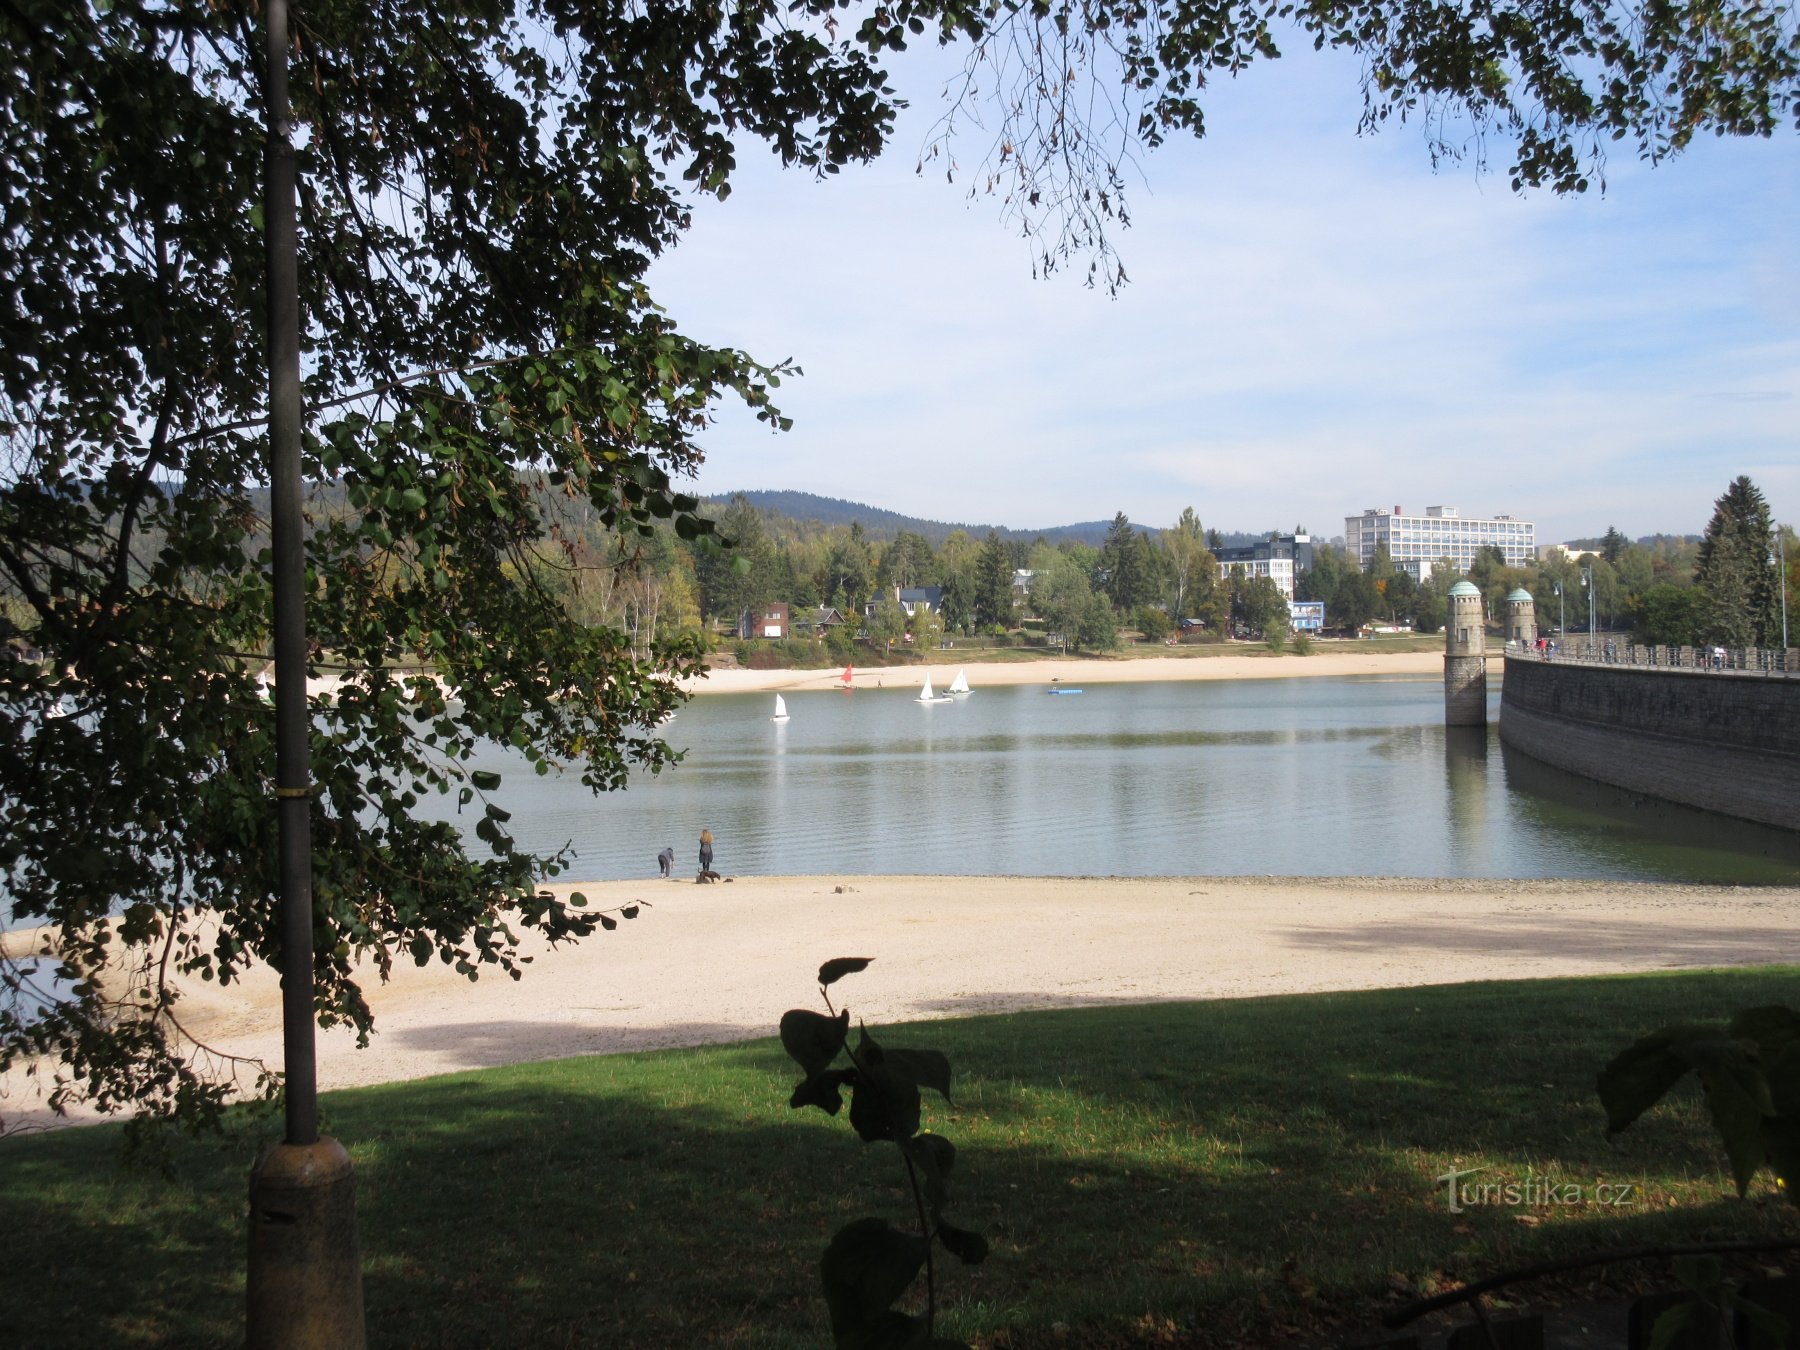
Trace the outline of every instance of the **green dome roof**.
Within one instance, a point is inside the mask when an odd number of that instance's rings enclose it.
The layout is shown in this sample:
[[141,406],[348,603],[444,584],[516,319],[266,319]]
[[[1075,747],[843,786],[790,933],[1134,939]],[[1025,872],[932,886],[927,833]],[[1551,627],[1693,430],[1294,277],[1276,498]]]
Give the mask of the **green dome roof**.
[[1505,597],[1508,602],[1534,602],[1534,597],[1524,587],[1517,587]]
[[1452,597],[1461,597],[1474,596],[1479,597],[1480,591],[1474,584],[1467,579],[1463,579],[1453,585],[1448,594]]

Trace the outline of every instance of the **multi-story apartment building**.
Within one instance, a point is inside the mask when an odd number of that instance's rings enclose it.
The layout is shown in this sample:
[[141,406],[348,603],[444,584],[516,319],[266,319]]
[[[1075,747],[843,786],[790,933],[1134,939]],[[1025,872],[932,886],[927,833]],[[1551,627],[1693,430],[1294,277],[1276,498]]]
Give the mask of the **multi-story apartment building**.
[[1435,563],[1447,557],[1459,571],[1466,572],[1479,549],[1490,545],[1499,549],[1508,565],[1521,566],[1535,557],[1534,525],[1503,514],[1490,518],[1463,518],[1453,506],[1429,506],[1423,515],[1408,515],[1397,505],[1392,512],[1373,508],[1345,519],[1346,550],[1367,570],[1379,545],[1385,544],[1393,564],[1421,581],[1430,576]]
[[1296,575],[1311,567],[1313,555],[1311,535],[1273,536],[1247,546],[1222,548],[1214,551],[1221,571],[1235,570],[1249,577],[1266,576],[1272,579],[1285,598],[1291,602],[1294,598]]

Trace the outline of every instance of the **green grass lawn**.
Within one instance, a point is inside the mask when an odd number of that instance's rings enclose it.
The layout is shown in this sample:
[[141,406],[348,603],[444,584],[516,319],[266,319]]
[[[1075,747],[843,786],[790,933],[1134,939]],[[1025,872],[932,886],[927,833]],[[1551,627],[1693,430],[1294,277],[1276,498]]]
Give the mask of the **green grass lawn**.
[[[1691,1088],[1610,1145],[1592,1087],[1596,1069],[1628,1041],[1660,1024],[1800,998],[1800,967],[1534,982],[1168,1005],[1109,1006],[923,1024],[883,1035],[884,1044],[943,1048],[958,1073],[954,1106],[928,1101],[926,1122],[960,1147],[951,1215],[993,1241],[985,1266],[947,1272],[945,1329],[988,1346],[1159,1344],[1200,1333],[1224,1343],[1374,1324],[1403,1287],[1424,1291],[1541,1257],[1600,1246],[1800,1232],[1794,1213],[1760,1177],[1747,1203],[1732,1194],[1717,1143]],[[564,1061],[328,1095],[328,1125],[354,1155],[372,1347],[824,1345],[817,1256],[837,1225],[869,1212],[904,1219],[911,1210],[893,1148],[858,1144],[845,1122],[785,1106],[796,1073],[775,1043]],[[106,1126],[0,1142],[0,1223],[14,1295],[0,1327],[5,1344],[48,1347],[242,1344],[245,1186],[252,1139],[181,1144],[168,1179],[121,1166],[117,1130]],[[1441,1173],[1485,1167],[1471,1182],[1540,1180],[1634,1188],[1630,1204],[1448,1208]],[[838,987],[855,1012],[855,978]]]

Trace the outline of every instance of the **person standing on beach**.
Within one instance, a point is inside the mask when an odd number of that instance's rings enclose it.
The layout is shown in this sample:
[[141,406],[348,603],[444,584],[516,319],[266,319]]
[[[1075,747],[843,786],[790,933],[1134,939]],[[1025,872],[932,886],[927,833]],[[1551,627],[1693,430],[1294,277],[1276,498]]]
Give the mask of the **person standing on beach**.
[[703,829],[699,838],[699,860],[701,872],[708,872],[712,870],[714,836],[709,829]]

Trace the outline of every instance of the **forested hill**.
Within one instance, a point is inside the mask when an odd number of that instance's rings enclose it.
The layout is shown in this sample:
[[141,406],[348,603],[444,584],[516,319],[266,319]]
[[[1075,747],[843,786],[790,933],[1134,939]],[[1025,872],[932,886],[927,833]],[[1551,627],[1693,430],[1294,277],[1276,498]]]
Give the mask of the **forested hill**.
[[[936,549],[953,531],[962,530],[979,541],[992,529],[1003,542],[1018,540],[1028,544],[1041,539],[1055,546],[1067,540],[1098,547],[1104,543],[1111,520],[1100,520],[1033,529],[1020,529],[984,524],[952,523],[921,519],[851,501],[791,490],[758,490],[707,497],[708,506],[722,507],[739,494],[762,514],[804,523],[814,522],[827,527],[859,523],[871,540],[888,541],[902,530],[925,537]],[[1155,531],[1158,527],[1135,522],[1140,530]],[[1261,536],[1243,535],[1243,543]],[[1233,535],[1229,542],[1240,542]]]

